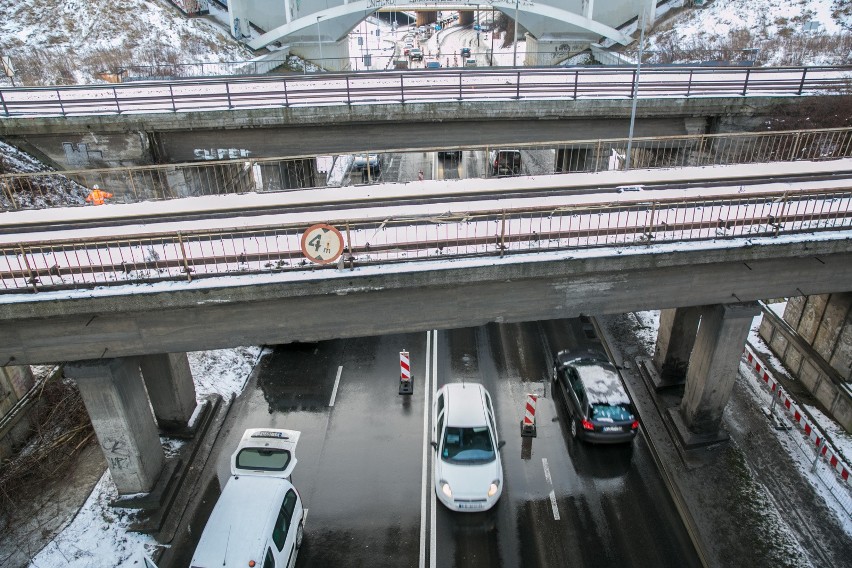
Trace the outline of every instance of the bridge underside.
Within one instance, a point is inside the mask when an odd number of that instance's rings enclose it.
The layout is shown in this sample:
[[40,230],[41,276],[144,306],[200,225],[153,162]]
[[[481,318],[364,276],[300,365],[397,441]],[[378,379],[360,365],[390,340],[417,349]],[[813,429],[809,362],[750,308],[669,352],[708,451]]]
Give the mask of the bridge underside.
[[[364,20],[378,11],[375,1],[369,0],[351,2],[309,13],[288,14],[286,6],[257,9],[251,0],[231,0],[229,10],[233,34],[238,37],[247,37],[250,23],[268,31],[247,43],[253,49],[261,49],[274,42],[290,45],[315,44],[322,42],[336,43]],[[520,3],[518,7],[518,22],[535,37],[540,38],[547,34],[573,39],[584,39],[591,42],[603,37],[623,45],[629,45],[633,40],[608,23],[595,17],[589,3],[578,4],[577,12],[537,2],[527,5]],[[420,3],[408,7],[414,10],[422,11],[453,10],[484,11],[485,6],[470,2],[461,1],[451,6],[444,3]],[[515,14],[514,2],[503,5],[492,4],[493,8],[514,18]],[[635,13],[629,10],[618,16],[622,22],[629,20]],[[405,10],[406,6],[400,5],[393,8],[399,11]]]
[[846,233],[810,242],[775,242],[733,244],[691,243],[676,251],[652,252],[639,247],[617,250],[575,251],[431,264],[427,262],[401,272],[398,266],[350,270],[329,269],[297,275],[274,275],[265,280],[224,279],[216,288],[202,281],[174,285],[166,291],[148,291],[139,287],[117,288],[104,292],[81,292],[79,297],[63,293],[53,301],[48,294],[19,297],[0,305],[0,361],[4,365],[31,364],[280,343],[476,326],[490,322],[515,322],[699,305],[736,303],[768,298],[846,291],[852,279],[852,243]]

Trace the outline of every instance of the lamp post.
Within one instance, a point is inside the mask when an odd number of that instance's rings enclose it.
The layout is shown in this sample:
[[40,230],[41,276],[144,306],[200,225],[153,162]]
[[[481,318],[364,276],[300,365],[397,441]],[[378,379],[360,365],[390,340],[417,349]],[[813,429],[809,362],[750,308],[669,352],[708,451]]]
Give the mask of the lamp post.
[[518,29],[518,18],[519,4],[519,0],[516,0],[516,5],[514,23],[514,39],[513,62],[513,66],[517,68],[517,49],[518,41],[517,37]]
[[317,24],[317,33],[318,41],[320,56],[320,62],[319,67],[321,71],[322,68],[322,63],[323,59],[322,46],[320,32],[320,19],[324,16],[320,15],[321,16],[316,16]]
[[643,55],[644,41],[645,9],[643,8],[641,20],[640,42],[636,75],[633,86],[632,93],[632,105],[627,147],[625,159],[625,170],[630,170],[631,161],[632,141],[634,130],[638,93],[638,86],[641,73],[641,64]]

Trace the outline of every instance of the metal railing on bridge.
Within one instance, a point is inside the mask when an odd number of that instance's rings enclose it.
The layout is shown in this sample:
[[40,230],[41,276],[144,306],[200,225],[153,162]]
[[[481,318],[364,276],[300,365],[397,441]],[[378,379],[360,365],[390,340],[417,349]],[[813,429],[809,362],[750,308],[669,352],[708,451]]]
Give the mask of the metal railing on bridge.
[[[429,261],[608,247],[634,247],[665,243],[767,237],[852,228],[852,191],[846,189],[764,193],[734,197],[657,199],[502,210],[472,210],[465,213],[361,219],[321,219],[340,228],[346,247],[338,268],[419,261]],[[166,281],[190,281],[200,278],[269,274],[318,269],[303,256],[301,241],[303,232],[318,219],[306,219],[306,223],[209,230],[169,232],[67,240],[24,242],[0,248],[0,292],[19,293],[155,283]]]
[[[83,206],[89,189],[96,183],[115,195],[111,202],[124,203],[198,196],[221,195],[252,192],[269,192],[328,186],[326,177],[316,171],[314,156],[288,156],[274,158],[222,160],[152,166],[0,175],[0,211],[66,206]],[[723,134],[710,134],[633,139],[631,162],[634,169],[665,168],[806,160],[827,160],[852,157],[852,128],[816,130]],[[528,155],[536,154],[536,160],[525,160],[527,175],[604,171],[622,168],[628,139],[617,138],[512,145]],[[479,171],[467,170],[468,177],[489,177],[493,175],[488,158],[489,152],[498,148],[464,147],[463,152],[479,154]],[[417,177],[417,167],[400,169],[394,179],[388,179],[388,169],[383,169],[371,181],[381,183],[414,181]],[[448,147],[388,150],[382,152],[402,154],[402,160],[419,155],[425,150],[447,151]],[[364,149],[363,154],[377,153],[375,149]]]
[[696,96],[730,97],[747,96],[779,96],[838,93],[849,89],[852,78],[852,67],[745,68],[655,67],[642,68],[641,79],[633,67],[608,67],[562,68],[556,67],[435,70],[430,69],[388,72],[324,73],[310,75],[242,77],[59,87],[25,87],[0,89],[0,108],[4,117],[34,117],[143,113],[196,112],[200,111],[334,105],[432,103],[442,102],[524,100],[574,100],[588,98],[676,98]]

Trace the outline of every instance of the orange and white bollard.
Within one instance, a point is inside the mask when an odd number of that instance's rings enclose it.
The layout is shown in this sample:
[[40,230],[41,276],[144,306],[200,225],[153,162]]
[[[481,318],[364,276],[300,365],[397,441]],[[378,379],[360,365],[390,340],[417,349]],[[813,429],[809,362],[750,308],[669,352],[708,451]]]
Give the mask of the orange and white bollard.
[[527,394],[524,413],[524,417],[521,423],[521,435],[525,437],[536,437],[535,411],[537,399],[537,395],[531,394]]
[[405,351],[400,351],[400,371],[399,394],[402,395],[408,395],[413,394],[413,383],[410,365],[409,352]]

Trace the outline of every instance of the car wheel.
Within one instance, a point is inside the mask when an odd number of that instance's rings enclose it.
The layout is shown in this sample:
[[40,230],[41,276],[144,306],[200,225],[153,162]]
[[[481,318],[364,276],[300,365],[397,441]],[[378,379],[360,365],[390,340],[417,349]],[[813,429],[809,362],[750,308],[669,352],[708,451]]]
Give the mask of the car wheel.
[[573,419],[571,419],[571,434],[573,439],[577,439],[578,438],[578,434],[577,421]]
[[300,522],[298,528],[297,527],[297,532],[295,540],[295,548],[298,549],[301,547],[303,539],[303,522]]

